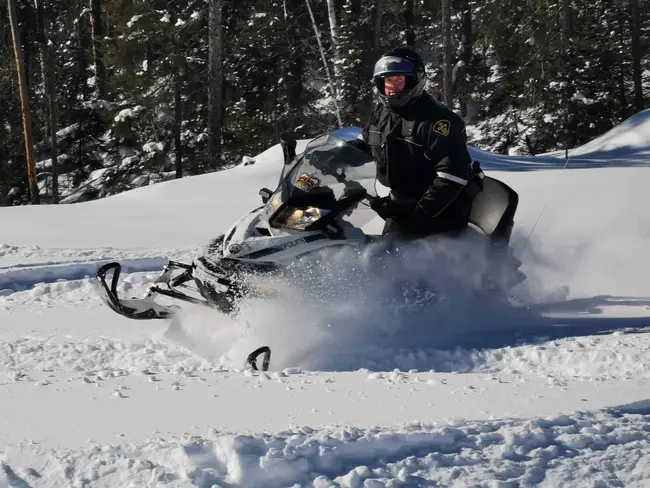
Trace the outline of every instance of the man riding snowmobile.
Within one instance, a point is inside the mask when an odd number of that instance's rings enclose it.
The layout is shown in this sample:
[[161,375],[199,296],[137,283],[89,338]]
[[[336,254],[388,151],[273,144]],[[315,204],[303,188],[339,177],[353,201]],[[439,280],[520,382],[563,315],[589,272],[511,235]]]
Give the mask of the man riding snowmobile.
[[[258,288],[247,283],[247,276],[280,272],[302,258],[344,246],[360,248],[370,240],[362,229],[377,213],[387,221],[383,231],[409,237],[420,237],[439,233],[460,234],[471,223],[501,249],[507,250],[518,200],[517,193],[502,182],[485,176],[467,152],[465,128],[461,119],[423,90],[425,69],[421,58],[411,48],[398,48],[385,53],[376,63],[373,77],[381,103],[375,110],[367,126],[356,141],[343,140],[332,134],[325,134],[311,141],[303,153],[296,154],[296,140],[289,134],[283,134],[284,165],[277,190],[260,190],[264,205],[244,216],[225,233],[212,240],[191,264],[169,262],[144,299],[121,300],[117,293],[120,265],[113,262],[97,270],[98,291],[106,303],[118,313],[134,319],[166,318],[178,309],[153,302],[160,295],[187,302],[210,306],[229,314],[236,313],[241,298],[257,292]],[[375,177],[392,191],[388,197],[377,197],[374,186]]]
[[372,153],[377,163],[377,178],[385,186],[391,189],[390,195],[373,202],[372,207],[386,222],[384,233],[398,232],[402,235],[416,237],[442,233],[458,234],[467,227],[474,199],[481,189],[480,172],[470,156],[466,146],[465,125],[461,118],[424,91],[425,67],[421,57],[409,47],[400,47],[387,52],[375,63],[373,79],[380,103],[376,106],[368,123],[359,138],[358,145]]
[[[332,135],[325,134],[311,141],[303,153],[295,156],[295,146],[288,151],[279,185],[275,191],[260,189],[264,205],[243,216],[224,234],[218,235],[199,251],[191,264],[170,261],[152,285],[145,298],[125,299],[118,297],[120,263],[109,263],[98,270],[96,283],[99,294],[114,311],[132,319],[157,319],[170,317],[179,309],[175,306],[161,305],[153,300],[159,296],[212,307],[229,314],[237,312],[239,301],[250,293],[255,294],[260,290],[248,285],[248,278],[260,274],[281,272],[306,256],[327,254],[327,250],[348,247],[361,249],[372,239],[362,229],[377,216],[370,208],[378,199],[375,190],[376,163],[371,155]],[[518,200],[517,193],[501,182],[486,176],[482,181],[484,188],[475,199],[469,219],[491,241],[506,249]]]
[[[284,165],[276,191],[259,190],[264,204],[244,216],[225,233],[216,237],[188,264],[170,261],[143,298],[123,299],[118,296],[120,263],[107,263],[97,271],[96,288],[105,303],[116,312],[131,319],[165,319],[177,314],[179,307],[155,302],[159,296],[214,308],[226,314],[237,313],[241,300],[249,296],[270,296],[248,278],[266,273],[281,273],[306,256],[321,255],[326,261],[329,250],[347,247],[362,249],[371,239],[362,229],[378,214],[387,221],[383,232],[412,238],[442,233],[459,234],[471,223],[500,249],[507,250],[518,200],[517,193],[502,182],[485,176],[471,159],[465,144],[465,129],[462,120],[423,91],[425,68],[419,56],[407,47],[387,52],[376,64],[374,78],[381,101],[360,138],[353,144],[328,133],[311,141],[303,153],[296,155],[296,139],[283,134]],[[247,361],[255,368],[257,355],[265,354],[263,369],[269,368],[270,348],[262,347],[252,352]],[[391,190],[390,196],[381,198],[375,194],[375,177]]]

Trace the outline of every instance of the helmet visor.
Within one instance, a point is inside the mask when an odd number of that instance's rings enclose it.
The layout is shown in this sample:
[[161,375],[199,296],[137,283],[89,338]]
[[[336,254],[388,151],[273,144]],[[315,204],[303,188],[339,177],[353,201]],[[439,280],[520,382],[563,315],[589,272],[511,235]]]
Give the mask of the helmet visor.
[[387,56],[379,59],[374,67],[373,77],[375,78],[382,77],[383,78],[394,75],[412,75],[416,73],[416,67],[415,63],[403,58],[392,56]]

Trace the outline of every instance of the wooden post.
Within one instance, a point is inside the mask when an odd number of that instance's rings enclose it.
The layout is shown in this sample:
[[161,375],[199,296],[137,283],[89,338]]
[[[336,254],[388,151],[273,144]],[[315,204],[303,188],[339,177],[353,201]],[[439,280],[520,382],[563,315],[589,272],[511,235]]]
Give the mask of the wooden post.
[[31,116],[30,112],[28,91],[24,68],[24,63],[22,49],[20,42],[19,28],[18,23],[14,0],[7,0],[15,57],[18,79],[25,146],[28,175],[32,204],[40,204],[40,197],[36,177],[36,173],[31,126]]

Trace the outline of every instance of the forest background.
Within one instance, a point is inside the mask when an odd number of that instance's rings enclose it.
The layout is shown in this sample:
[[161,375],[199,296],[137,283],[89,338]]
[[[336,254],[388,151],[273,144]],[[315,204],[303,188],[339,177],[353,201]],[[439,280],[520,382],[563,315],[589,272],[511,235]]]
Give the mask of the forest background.
[[468,125],[469,144],[504,154],[531,154],[570,149],[591,140],[647,106],[650,95],[650,33],[648,0],[236,0],[0,0],[0,205],[70,202],[99,198],[151,183],[230,167],[278,142],[280,133],[290,129],[303,139],[343,126],[365,124],[373,103],[371,76],[375,60],[387,49],[404,44],[414,47],[427,62],[427,90],[463,116]]

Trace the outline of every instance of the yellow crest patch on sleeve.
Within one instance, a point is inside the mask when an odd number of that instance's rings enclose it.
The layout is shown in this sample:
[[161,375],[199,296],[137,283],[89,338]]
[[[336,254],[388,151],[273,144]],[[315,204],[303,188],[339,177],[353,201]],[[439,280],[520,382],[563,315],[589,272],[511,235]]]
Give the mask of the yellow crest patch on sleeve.
[[447,120],[438,120],[433,126],[432,130],[435,132],[444,136],[449,136],[450,132],[451,125],[449,121]]

